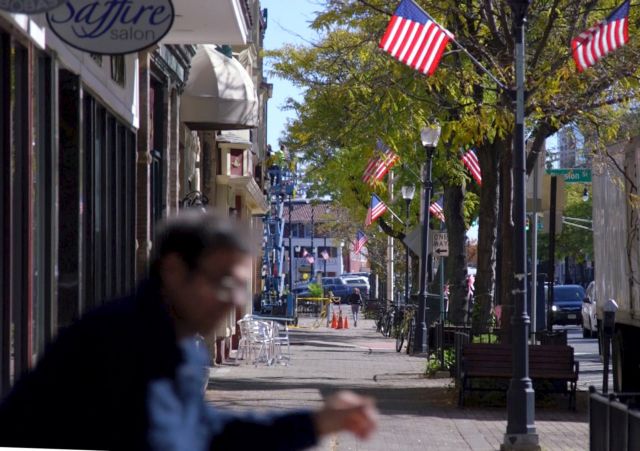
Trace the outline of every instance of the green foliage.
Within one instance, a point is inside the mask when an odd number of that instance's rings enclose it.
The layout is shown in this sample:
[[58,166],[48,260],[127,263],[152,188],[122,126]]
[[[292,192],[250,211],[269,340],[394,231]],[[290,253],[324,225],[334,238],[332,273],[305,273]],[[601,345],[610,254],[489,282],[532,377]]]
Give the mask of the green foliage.
[[499,339],[497,335],[488,333],[486,334],[482,334],[474,336],[473,335],[472,342],[475,343],[487,343],[491,344],[498,343]]
[[308,289],[311,295],[311,297],[322,297],[323,295],[323,289],[321,285],[317,283],[313,282],[307,285],[307,289]]
[[[579,263],[584,263],[586,259],[593,259],[593,232],[588,230],[566,224],[562,224],[562,232],[556,236],[556,247],[555,256],[556,260],[560,260],[566,257],[572,257]],[[566,184],[566,202],[563,216],[574,218],[592,219],[592,200],[591,195],[586,202],[582,198],[585,186],[589,192],[591,186],[582,184]],[[549,233],[538,234],[538,254],[540,260],[546,260],[548,256],[549,242]],[[570,221],[580,225],[588,225],[588,223],[575,221]]]
[[455,351],[452,349],[444,349],[444,368],[441,369],[440,360],[437,356],[433,355],[427,360],[426,365],[425,374],[430,377],[435,375],[437,371],[447,371],[453,369],[455,364]]
[[[593,232],[577,227],[569,225],[565,223],[561,233],[557,241],[557,246],[559,257],[569,256],[574,257],[578,263],[584,262],[586,257],[593,258]],[[567,190],[567,202],[564,215],[570,218],[592,219],[592,206],[591,195],[586,202],[582,198],[585,185],[579,184],[570,184]],[[581,225],[587,225],[588,223],[571,221]],[[590,187],[586,189],[590,191]]]
[[[311,185],[310,195],[329,195],[352,213],[355,222],[363,222],[371,192],[375,192],[394,209],[401,208],[400,186],[407,183],[417,184],[419,168],[425,157],[419,142],[419,130],[426,124],[438,120],[442,126],[442,136],[433,162],[436,191],[441,184],[466,184],[472,191],[477,189],[459,160],[461,148],[492,143],[495,138],[509,136],[513,126],[513,105],[509,96],[495,89],[495,84],[451,44],[434,77],[424,77],[378,49],[377,45],[392,12],[392,6],[385,0],[329,0],[311,24],[321,37],[312,46],[289,46],[265,53],[272,63],[272,75],[288,80],[305,91],[303,102],[289,101],[286,107],[296,112],[296,118],[288,126],[285,141],[290,150],[297,152],[307,167],[306,179]],[[618,133],[618,118],[625,109],[625,99],[634,97],[637,87],[637,65],[638,43],[633,41],[593,68],[579,75],[570,57],[568,45],[572,36],[607,14],[620,1],[602,0],[594,9],[594,2],[583,0],[551,0],[533,3],[529,9],[527,86],[530,91],[526,108],[527,126],[535,139],[538,133],[550,135],[563,125],[573,121],[591,124],[599,137],[611,137]],[[422,0],[420,4],[455,35],[479,60],[507,85],[513,84],[513,52],[510,13],[507,3],[476,1],[462,3],[451,0]],[[374,153],[376,138],[380,138],[400,155],[403,164],[395,167],[394,201],[385,185],[367,187],[359,180],[367,161]],[[464,208],[467,224],[479,213],[479,199],[475,193],[468,193]],[[411,224],[417,223],[419,201],[412,203]],[[638,21],[638,12],[632,7],[630,23]],[[397,222],[391,225],[397,234],[403,231],[402,225]]]
[[441,370],[440,366],[440,362],[438,358],[432,357],[426,361],[426,365],[425,374],[428,376],[433,376],[435,375],[437,371]]
[[[303,101],[288,100],[286,107],[295,113],[295,119],[288,124],[284,144],[297,155],[306,169],[305,181],[310,185],[309,195],[329,196],[350,214],[350,224],[363,224],[372,193],[377,193],[395,212],[404,211],[399,188],[404,184],[419,185],[421,167],[425,161],[425,153],[419,141],[419,132],[424,125],[438,122],[442,127],[442,135],[434,156],[433,175],[435,192],[442,191],[443,186],[463,186],[466,193],[463,208],[466,225],[480,214],[495,216],[493,205],[498,192],[495,186],[485,184],[482,198],[486,205],[480,205],[479,190],[459,160],[461,149],[474,146],[482,162],[495,168],[499,159],[509,154],[514,126],[514,107],[511,92],[497,88],[493,80],[474,65],[470,59],[453,44],[449,45],[434,76],[426,77],[392,58],[377,47],[395,6],[386,0],[327,0],[311,24],[319,33],[319,39],[311,45],[289,46],[267,53],[273,69],[270,75],[289,80],[304,91]],[[567,124],[577,124],[581,130],[588,130],[593,143],[605,143],[624,135],[621,119],[638,96],[640,41],[634,40],[606,57],[594,67],[579,74],[570,55],[571,38],[604,18],[621,0],[541,0],[531,3],[528,11],[525,125],[531,147],[539,150],[547,138]],[[514,40],[509,2],[436,0],[416,0],[509,89],[515,85],[513,65]],[[369,158],[375,154],[377,137],[397,152],[402,162],[393,168],[395,182],[392,187],[382,183],[372,187],[362,184],[361,176]],[[406,226],[385,213],[382,232],[375,226],[368,229],[370,258],[374,266],[384,263],[385,234],[401,238]],[[566,236],[566,245],[558,246],[559,254],[574,253],[582,244],[591,249],[575,231]],[[480,229],[482,260],[488,266],[487,254],[495,252],[492,233]],[[505,241],[502,267],[507,273],[511,267],[511,241]],[[420,203],[415,200],[411,203],[410,228],[418,223]],[[640,8],[631,8],[629,24],[636,27],[640,20]],[[477,280],[487,294],[492,291],[491,281]],[[481,298],[486,308],[491,301],[489,294]],[[484,275],[491,273],[490,268],[477,268]],[[567,215],[581,216],[568,207]],[[512,298],[505,295],[503,301],[506,305]],[[511,163],[504,158],[505,168]]]

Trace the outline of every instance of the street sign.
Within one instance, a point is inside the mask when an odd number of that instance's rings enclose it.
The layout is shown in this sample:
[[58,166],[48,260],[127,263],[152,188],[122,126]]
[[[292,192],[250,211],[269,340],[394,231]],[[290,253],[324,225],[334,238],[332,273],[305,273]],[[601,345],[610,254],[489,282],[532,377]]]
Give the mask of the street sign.
[[447,232],[433,232],[433,253],[437,256],[444,257],[449,255],[448,236]]
[[562,168],[558,169],[547,169],[546,173],[552,176],[559,176],[563,177],[566,183],[588,183],[592,181],[591,173],[591,169],[585,168]]

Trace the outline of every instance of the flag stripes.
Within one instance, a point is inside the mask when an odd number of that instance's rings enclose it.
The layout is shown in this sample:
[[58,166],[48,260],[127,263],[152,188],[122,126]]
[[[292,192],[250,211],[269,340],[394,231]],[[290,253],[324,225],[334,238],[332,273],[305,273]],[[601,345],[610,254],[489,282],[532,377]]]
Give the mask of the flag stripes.
[[482,180],[481,171],[478,158],[474,150],[470,149],[462,155],[461,159],[463,163],[467,168],[478,185],[482,186]]
[[374,194],[371,199],[370,206],[367,212],[365,223],[366,226],[369,226],[376,220],[381,216],[382,216],[387,209],[387,206]]
[[386,147],[382,141],[378,139],[376,149],[384,153],[381,156],[375,157],[369,160],[362,177],[363,182],[373,185],[376,181],[381,181],[387,173],[395,164],[399,159],[399,156],[390,149]]
[[362,231],[358,231],[356,235],[356,239],[354,243],[354,253],[359,254],[364,246],[367,242],[368,240],[367,236]]
[[628,20],[630,0],[627,0],[618,7],[604,20],[591,27],[587,30],[581,33],[571,41],[572,52],[578,71],[581,72],[594,65],[604,56],[625,45],[629,38],[628,33]]
[[405,64],[429,76],[433,74],[437,68],[443,52],[453,34],[438,25],[417,5],[411,0],[403,0],[395,11],[379,44],[380,48]]
[[442,202],[442,197],[441,199],[437,201],[432,203],[429,208],[430,213],[439,219],[440,221],[445,222],[444,209],[443,211]]

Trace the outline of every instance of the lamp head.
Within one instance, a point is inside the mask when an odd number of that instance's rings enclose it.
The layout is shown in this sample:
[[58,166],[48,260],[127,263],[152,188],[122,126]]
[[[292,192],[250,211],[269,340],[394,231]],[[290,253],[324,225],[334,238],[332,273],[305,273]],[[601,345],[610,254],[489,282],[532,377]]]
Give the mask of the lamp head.
[[413,199],[415,192],[415,186],[413,185],[405,185],[407,186],[402,186],[401,190],[403,199],[409,201]]
[[429,147],[434,148],[437,146],[441,132],[441,128],[439,124],[434,124],[429,126],[424,127],[421,131],[421,141],[424,147]]
[[514,14],[514,20],[519,24],[525,20],[527,13],[528,8],[532,0],[509,0],[508,2]]

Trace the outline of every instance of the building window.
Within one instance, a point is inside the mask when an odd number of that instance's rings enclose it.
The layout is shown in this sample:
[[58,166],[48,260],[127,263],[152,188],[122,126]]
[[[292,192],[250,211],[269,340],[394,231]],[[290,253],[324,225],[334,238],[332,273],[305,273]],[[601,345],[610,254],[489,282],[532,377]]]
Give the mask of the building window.
[[236,176],[244,176],[244,150],[240,149],[229,149],[230,171],[229,175]]
[[123,55],[115,55],[111,57],[111,77],[114,82],[124,87],[126,81],[125,72],[125,59]]
[[98,305],[110,298],[122,295],[133,288],[133,276],[135,256],[135,229],[133,218],[135,211],[135,197],[131,195],[135,190],[135,135],[92,96],[85,94],[84,100],[85,158],[86,163],[84,208],[86,216],[85,238],[84,277],[87,298],[83,304],[87,307]]
[[338,256],[337,253],[337,248],[335,247],[328,247],[319,246],[318,249],[318,255],[322,257],[323,256],[323,252],[327,252],[329,258],[335,258]]

